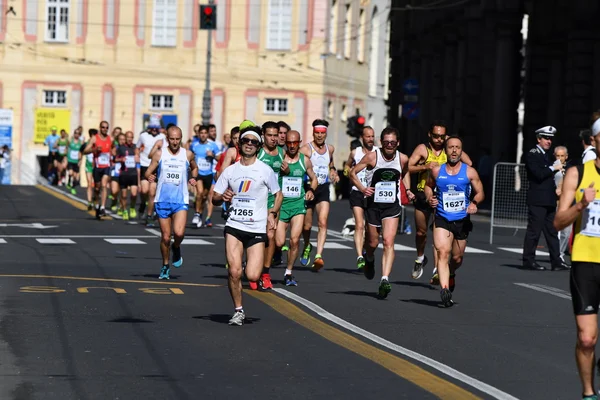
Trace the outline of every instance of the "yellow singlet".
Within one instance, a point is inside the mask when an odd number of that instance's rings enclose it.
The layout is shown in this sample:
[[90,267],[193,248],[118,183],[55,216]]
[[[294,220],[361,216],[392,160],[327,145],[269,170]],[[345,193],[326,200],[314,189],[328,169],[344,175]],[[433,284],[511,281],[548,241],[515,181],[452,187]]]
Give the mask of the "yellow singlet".
[[[575,221],[575,234],[573,243],[571,260],[581,262],[600,263],[600,190],[596,189],[596,199],[585,208]],[[583,167],[583,176],[575,194],[575,199],[578,203],[583,197],[583,192],[585,188],[589,187],[590,183],[594,182],[596,188],[600,185],[600,174],[596,168],[594,159],[585,163]]]
[[[432,149],[428,145],[426,147],[428,154],[427,158],[422,165],[431,162],[436,162],[441,165],[447,162],[447,157],[445,151],[442,149],[439,155],[436,156]],[[429,170],[426,170],[419,173],[417,187],[417,191],[423,191],[429,176]]]

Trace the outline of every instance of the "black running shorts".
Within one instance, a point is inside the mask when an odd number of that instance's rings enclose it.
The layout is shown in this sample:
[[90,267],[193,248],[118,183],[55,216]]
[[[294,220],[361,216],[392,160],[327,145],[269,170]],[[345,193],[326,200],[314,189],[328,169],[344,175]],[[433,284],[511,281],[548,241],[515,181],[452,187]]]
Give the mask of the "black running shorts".
[[366,220],[368,224],[376,227],[381,227],[383,219],[395,218],[399,218],[402,212],[402,207],[398,204],[393,204],[391,207],[381,208],[372,205],[366,208],[365,212]]
[[367,200],[362,192],[357,190],[351,190],[349,197],[349,202],[351,209],[355,207],[359,207],[363,209],[366,209],[367,205]]
[[330,202],[330,188],[329,190],[330,184],[326,182],[325,184],[321,184],[317,186],[316,190],[314,192],[314,199],[306,202],[306,208],[314,209],[316,205],[321,202]]
[[97,183],[101,183],[102,179],[103,176],[106,175],[110,177],[110,167],[100,168],[96,168],[96,166],[93,170],[93,174],[94,182]]
[[133,175],[127,175],[121,174],[118,178],[118,182],[121,189],[125,189],[134,186],[138,186],[138,179],[137,174]]
[[227,226],[224,229],[224,237],[228,234],[234,237],[242,243],[244,249],[246,249],[260,243],[265,243],[265,247],[268,247],[268,239],[266,233],[257,233],[247,232]]
[[427,214],[433,213],[433,209],[429,204],[426,199],[426,194],[422,191],[417,191],[415,194],[414,205],[415,209],[419,210]]
[[439,228],[444,229],[452,233],[455,240],[466,240],[473,228],[473,226],[469,216],[463,219],[454,221],[449,221],[442,217],[436,214],[434,224],[434,228]]
[[584,315],[597,314],[600,301],[600,263],[578,262],[572,262],[570,274],[570,289],[571,293],[573,310],[575,315]]

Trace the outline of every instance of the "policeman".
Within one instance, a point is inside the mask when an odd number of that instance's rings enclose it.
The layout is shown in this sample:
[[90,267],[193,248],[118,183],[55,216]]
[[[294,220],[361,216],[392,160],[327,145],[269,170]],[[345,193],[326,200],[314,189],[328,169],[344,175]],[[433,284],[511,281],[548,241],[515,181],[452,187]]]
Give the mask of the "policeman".
[[560,259],[558,235],[553,223],[556,210],[556,190],[554,178],[555,174],[563,171],[564,166],[560,163],[555,163],[550,150],[556,129],[551,126],[546,126],[535,131],[538,144],[528,152],[524,158],[529,186],[527,197],[528,213],[528,223],[523,246],[523,269],[545,270],[546,268],[537,264],[534,257],[542,229],[550,252],[551,270],[563,270],[571,267]]

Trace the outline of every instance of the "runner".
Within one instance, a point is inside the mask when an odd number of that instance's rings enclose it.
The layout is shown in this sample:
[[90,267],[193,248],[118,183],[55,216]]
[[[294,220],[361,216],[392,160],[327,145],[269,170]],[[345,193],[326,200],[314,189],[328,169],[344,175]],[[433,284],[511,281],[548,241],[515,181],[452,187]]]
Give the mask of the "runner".
[[79,173],[80,169],[79,164],[81,155],[80,150],[83,143],[81,136],[81,131],[79,128],[75,130],[73,139],[69,141],[67,156],[67,162],[68,160],[67,169],[68,178],[67,181],[67,189],[69,189],[74,196],[77,193],[75,188],[79,185]]
[[307,203],[307,212],[305,218],[303,230],[304,248],[300,264],[305,265],[309,264],[312,247],[310,240],[313,216],[313,210],[316,210],[318,224],[317,247],[317,253],[312,268],[314,271],[318,271],[325,265],[322,256],[327,234],[327,223],[329,211],[330,182],[336,183],[340,180],[333,163],[334,146],[326,144],[328,122],[324,120],[318,119],[313,121],[313,142],[302,145],[301,152],[310,158],[315,173],[318,179],[319,185],[315,191],[313,200]]
[[141,201],[138,211],[141,217],[145,222],[147,226],[153,226],[154,199],[156,191],[156,178],[152,183],[147,180],[145,172],[150,164],[150,160],[149,155],[154,145],[158,141],[162,141],[166,138],[164,134],[159,133],[160,126],[160,117],[157,115],[152,115],[146,131],[141,133],[137,143],[137,146],[140,151],[140,176]]
[[96,205],[96,218],[99,219],[107,214],[105,209],[108,191],[107,186],[110,179],[109,173],[111,161],[111,154],[112,140],[108,134],[109,124],[105,121],[100,122],[100,132],[93,136],[84,149],[83,154],[94,153],[94,163],[93,176],[95,197],[100,200]]
[[[146,178],[150,183],[157,181],[156,192],[154,207],[158,217],[161,234],[160,248],[162,256],[162,266],[159,279],[170,279],[169,252],[172,247],[172,265],[177,268],[181,267],[183,263],[180,246],[184,237],[189,200],[188,183],[195,187],[198,169],[192,152],[181,147],[182,133],[180,127],[174,126],[168,129],[167,134],[169,145],[163,149],[159,149],[153,157],[150,164],[145,172]],[[171,246],[171,233],[175,239]]]
[[[257,159],[269,165],[279,180],[280,172],[287,174],[289,170],[284,162],[285,151],[278,145],[278,125],[273,121],[267,121],[262,126],[262,132],[264,140],[263,147],[258,151]],[[275,251],[276,244],[275,241],[275,234],[279,218],[275,217],[275,226],[267,228],[267,244],[265,250],[263,271],[260,279],[258,283],[262,290],[268,290],[273,288],[269,272]],[[270,209],[274,207],[275,195],[269,192],[267,209]],[[257,287],[255,282],[250,281],[250,288],[256,291]]]
[[[378,291],[379,298],[386,298],[392,289],[389,280],[395,256],[394,242],[402,209],[401,209],[399,192],[401,179],[407,184],[409,177],[407,171],[408,157],[397,150],[399,143],[399,134],[396,128],[388,127],[382,131],[380,138],[382,147],[365,155],[349,173],[350,180],[364,195],[367,199],[366,218],[367,224],[367,239],[365,245],[365,265],[362,271],[367,279],[372,280],[375,274],[375,266],[374,253],[379,244],[379,234],[383,236],[382,276]],[[358,176],[365,169],[371,174],[371,180],[366,187]]]
[[214,154],[212,161],[212,169],[213,179],[209,187],[208,201],[207,210],[207,216],[205,222],[205,227],[212,227],[212,222],[211,222],[213,210],[212,195],[216,181],[214,177],[216,173],[216,167],[220,156],[226,149],[225,145],[221,141],[217,139],[217,132],[215,124],[208,124],[208,135],[209,141],[213,143],[216,146],[217,150]]
[[290,131],[291,127],[285,122],[280,120],[277,124],[279,136],[278,137],[278,145],[279,147],[283,147],[285,146],[286,136],[287,132]]
[[[115,149],[115,161],[120,164],[120,173],[118,183],[121,190],[120,200],[123,220],[128,220],[137,216],[135,208],[140,176],[139,150],[134,143],[134,135],[131,130],[125,133],[126,142]],[[127,196],[128,188],[130,191],[130,205],[128,210],[127,203]]]
[[51,130],[51,134],[46,137],[44,141],[44,145],[48,147],[48,156],[47,177],[49,184],[53,184],[55,176],[53,172],[55,168],[55,163],[57,147],[57,143],[60,137],[57,133],[57,127],[52,125]]
[[[424,192],[430,206],[436,210],[433,235],[433,241],[434,247],[437,251],[437,271],[441,288],[440,295],[444,306],[449,307],[453,306],[452,296],[455,286],[455,272],[462,264],[468,236],[472,229],[470,215],[477,213],[477,205],[484,200],[483,186],[476,170],[461,161],[462,151],[462,141],[459,137],[451,136],[446,140],[445,147],[448,162],[432,169]],[[476,193],[472,198],[472,192]]]
[[[198,228],[202,227],[203,223],[203,216],[204,206],[208,198],[208,194],[213,181],[213,161],[219,152],[216,143],[208,140],[208,126],[200,126],[198,133],[198,140],[192,142],[190,149],[195,155],[196,163],[198,167],[198,174],[196,187],[195,212],[192,222]],[[204,222],[206,225],[210,224],[212,227],[209,214]]]
[[[94,155],[90,153],[86,155],[85,168],[87,184],[87,198],[88,204],[87,208],[90,212],[94,207],[94,202],[98,200],[94,195],[94,181],[93,177],[94,159]],[[90,140],[82,145],[79,151],[82,157],[85,154],[84,151],[86,147],[90,142],[93,137],[98,134],[98,130],[93,128],[88,130]]]
[[[223,165],[224,164],[228,166],[238,161],[242,157],[238,150],[240,129],[238,125],[230,130],[231,137],[231,141],[230,145],[228,149],[222,153],[217,164],[215,173],[214,180],[218,179],[219,174],[224,170]],[[223,202],[222,207],[222,217],[225,221],[228,217],[228,208],[227,210],[228,203]]]
[[[424,267],[429,262],[425,254],[425,248],[427,240],[427,229],[431,222],[431,218],[433,210],[428,203],[424,194],[424,190],[430,170],[439,166],[447,161],[444,145],[447,133],[447,128],[444,121],[434,121],[430,126],[428,133],[428,143],[418,145],[415,149],[410,157],[408,167],[410,174],[418,174],[418,179],[416,197],[414,202],[415,212],[415,220],[416,232],[415,239],[417,251],[417,256],[412,273],[413,279],[418,279],[422,276]],[[439,279],[435,268],[437,253],[433,248],[434,262],[433,274],[430,283],[435,285],[439,284]],[[462,152],[462,156],[461,161],[471,167],[472,162],[466,153]],[[410,186],[407,186],[407,193],[411,193]]]
[[[349,198],[349,202],[353,215],[355,223],[354,238],[355,247],[357,252],[357,269],[363,269],[365,262],[363,255],[364,251],[365,229],[365,211],[367,204],[367,200],[362,192],[356,186],[352,186]],[[359,163],[362,158],[378,148],[374,146],[374,132],[373,128],[369,126],[365,126],[362,131],[362,146],[353,149],[350,154],[344,170],[344,175],[348,176],[350,169]],[[365,188],[369,185],[371,177],[370,171],[364,168],[357,176]]]
[[57,142],[57,154],[55,160],[55,167],[57,170],[58,186],[64,186],[66,179],[65,175],[67,166],[67,156],[69,141],[68,135],[65,129],[61,129],[60,133],[60,137]]
[[[573,310],[577,327],[576,360],[583,389],[582,399],[598,400],[594,383],[595,351],[598,335],[598,309],[600,294],[600,281],[597,274],[600,269],[600,220],[598,216],[600,212],[600,193],[597,188],[600,184],[600,158],[596,158],[581,165],[568,169],[564,178],[559,205],[554,221],[554,227],[559,231],[574,223],[574,238],[572,247],[571,262],[570,287]],[[592,127],[593,141],[596,151],[600,152],[600,120],[596,120]]]
[[[275,174],[271,168],[256,158],[261,142],[261,130],[257,127],[249,127],[242,130],[240,137],[240,151],[242,155],[240,161],[226,168],[219,177],[214,189],[214,195],[212,200],[216,206],[220,206],[223,201],[232,202],[231,214],[227,220],[224,232],[229,276],[229,289],[233,302],[235,311],[228,324],[242,326],[245,319],[245,314],[242,304],[242,261],[244,250],[246,250],[247,262],[245,273],[249,281],[258,281],[264,264],[264,257],[267,223],[273,229],[281,206],[282,197]],[[268,193],[275,193],[275,200],[273,209],[267,209]]]
[[[284,276],[284,285],[289,286],[297,286],[297,282],[292,274],[293,266],[297,258],[299,250],[299,243],[303,228],[306,211],[305,202],[314,199],[314,192],[318,186],[318,180],[314,173],[310,159],[299,151],[301,141],[299,131],[291,130],[286,133],[286,151],[284,160],[288,168],[288,174],[279,176],[279,182],[283,197],[278,225],[276,232],[276,244],[279,248],[285,244],[287,228],[290,227],[290,241],[287,259],[287,266]],[[304,184],[307,176],[310,181],[310,188],[305,191]]]
[[119,198],[121,187],[119,182],[122,164],[116,160],[117,150],[118,146],[124,146],[126,142],[125,134],[119,133],[113,140],[111,152],[112,164],[110,168],[110,175],[111,179],[109,187],[110,191],[109,197],[111,200],[111,205],[110,209],[118,215],[122,216],[125,210],[120,207]]

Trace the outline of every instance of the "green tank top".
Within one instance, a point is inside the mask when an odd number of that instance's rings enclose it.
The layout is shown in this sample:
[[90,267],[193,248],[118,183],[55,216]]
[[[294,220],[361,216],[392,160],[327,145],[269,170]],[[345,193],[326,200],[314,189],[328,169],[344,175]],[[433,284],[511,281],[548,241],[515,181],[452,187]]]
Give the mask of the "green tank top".
[[67,153],[68,140],[66,139],[59,139],[57,143],[58,153],[60,155],[66,155]]
[[277,155],[273,156],[266,152],[263,146],[260,150],[258,155],[258,159],[270,166],[277,175],[279,175],[284,157],[284,152],[282,148],[277,147]]
[[288,163],[289,169],[289,174],[279,177],[279,183],[282,193],[284,203],[295,202],[303,203],[305,194],[304,184],[306,173],[306,169],[304,157],[304,154],[300,153],[298,162],[292,163]]
[[81,141],[76,141],[72,140],[69,144],[68,148],[67,159],[69,163],[78,163],[79,161],[79,153],[82,143]]

